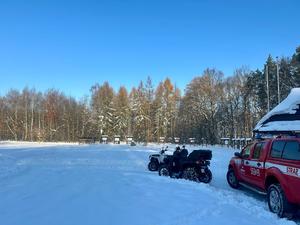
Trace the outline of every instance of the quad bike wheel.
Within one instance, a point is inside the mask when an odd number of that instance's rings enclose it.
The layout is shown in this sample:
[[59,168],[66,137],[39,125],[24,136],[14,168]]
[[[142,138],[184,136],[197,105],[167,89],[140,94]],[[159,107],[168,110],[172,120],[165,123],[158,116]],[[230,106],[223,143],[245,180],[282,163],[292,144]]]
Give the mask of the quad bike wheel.
[[198,175],[195,169],[196,168],[190,167],[186,167],[188,168],[185,168],[183,172],[182,177],[183,178],[187,180],[196,181],[197,183],[198,179]]
[[163,165],[159,168],[158,173],[159,171],[159,176],[170,176],[170,172],[168,167],[165,165]]
[[158,163],[154,161],[150,161],[148,165],[149,172],[150,171],[157,171],[159,166],[158,167]]
[[205,183],[210,183],[212,179],[212,172],[208,169],[206,169],[204,174],[200,174],[199,179],[200,182]]

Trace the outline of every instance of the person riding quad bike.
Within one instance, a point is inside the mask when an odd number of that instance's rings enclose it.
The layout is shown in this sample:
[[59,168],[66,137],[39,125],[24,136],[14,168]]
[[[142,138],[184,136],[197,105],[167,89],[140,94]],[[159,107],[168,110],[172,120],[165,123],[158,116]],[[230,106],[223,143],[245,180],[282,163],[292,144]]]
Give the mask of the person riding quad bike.
[[186,149],[184,145],[183,145],[182,149],[180,153],[180,157],[184,159],[187,158],[188,154],[188,150]]
[[182,149],[178,146],[177,145],[176,149],[173,154],[173,160],[174,172],[178,172],[182,169],[181,168],[182,161],[186,160],[186,159],[188,155],[188,153],[187,148],[186,150],[184,145]]
[[181,154],[181,150],[179,146],[178,145],[173,153],[173,160],[174,172],[180,171],[179,170],[180,164]]

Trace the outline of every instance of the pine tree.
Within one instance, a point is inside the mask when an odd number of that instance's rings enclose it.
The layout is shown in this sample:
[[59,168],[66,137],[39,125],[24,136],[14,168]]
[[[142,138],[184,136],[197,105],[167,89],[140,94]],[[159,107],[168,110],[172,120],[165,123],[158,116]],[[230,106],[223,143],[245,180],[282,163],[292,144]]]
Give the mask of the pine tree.
[[168,77],[164,82],[161,82],[158,86],[156,90],[154,104],[155,115],[154,118],[155,125],[154,126],[154,132],[157,141],[159,137],[163,137],[166,139],[173,138],[175,134],[176,122],[176,117],[179,108],[180,94],[179,90],[176,87],[176,90]]
[[115,97],[114,104],[115,112],[114,117],[115,115],[115,120],[113,130],[114,128],[114,134],[119,135],[121,135],[122,140],[123,139],[129,134],[128,126],[129,128],[130,117],[129,100],[127,91],[125,87],[120,87],[119,91]]
[[147,110],[146,103],[147,105],[146,99],[145,90],[143,82],[141,81],[137,89],[133,89],[130,95],[131,101],[130,99],[130,104],[132,112],[133,120],[132,119],[133,125],[133,135],[137,141],[144,142],[146,142],[147,136],[147,124],[149,123],[150,119],[149,115],[147,114]]
[[147,118],[145,126],[146,126],[146,142],[148,142],[153,141],[152,126],[153,126],[154,114],[153,104],[154,96],[154,90],[151,78],[149,77],[148,77],[146,82],[144,90],[145,94],[145,103],[144,109],[145,107],[145,113]]
[[278,104],[278,100],[277,81],[277,70],[276,63],[273,59],[271,55],[270,54],[266,62],[265,66],[264,75],[266,72],[266,68],[268,68],[269,87],[270,109],[271,110]]
[[115,109],[113,107],[114,91],[112,87],[111,88],[109,84],[110,83],[106,82],[101,86],[97,84],[91,88],[92,96],[92,115],[94,122],[96,126],[96,131],[95,135],[98,137],[105,134],[106,135],[113,136],[113,129]]
[[291,64],[292,69],[291,67],[292,72],[291,70],[291,72],[294,78],[295,85],[296,87],[300,87],[300,46],[298,47],[297,48],[295,53],[292,57]]
[[279,62],[279,66],[280,92],[280,99],[282,100],[287,97],[287,96],[290,92],[290,91],[293,87],[297,87],[297,78],[293,75],[292,70],[291,60],[288,58],[286,58],[282,57]]

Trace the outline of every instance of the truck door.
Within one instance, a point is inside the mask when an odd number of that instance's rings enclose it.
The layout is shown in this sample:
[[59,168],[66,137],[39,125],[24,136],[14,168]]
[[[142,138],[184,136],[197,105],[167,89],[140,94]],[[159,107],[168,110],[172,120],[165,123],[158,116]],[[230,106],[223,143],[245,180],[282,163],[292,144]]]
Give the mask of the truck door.
[[246,178],[245,180],[249,183],[258,187],[263,188],[264,186],[265,169],[264,164],[264,159],[263,154],[265,150],[266,152],[266,142],[259,142],[251,149],[250,158],[244,161],[246,174],[245,173]]
[[244,163],[246,162],[244,161],[248,161],[250,158],[251,149],[253,145],[254,144],[250,144],[248,145],[242,150],[241,154],[242,158],[238,168],[239,170],[239,176],[240,176],[242,180],[247,181],[247,175],[246,177],[247,171],[248,169],[249,171],[248,165]]
[[300,185],[300,144],[298,139],[293,140],[289,139],[287,140],[275,140],[272,145],[270,155],[266,163],[266,167],[271,168],[269,167],[274,167],[278,169],[282,174],[281,179],[282,177],[282,185],[286,187],[287,192],[285,193],[288,200],[295,203],[299,203],[300,201],[299,189]]

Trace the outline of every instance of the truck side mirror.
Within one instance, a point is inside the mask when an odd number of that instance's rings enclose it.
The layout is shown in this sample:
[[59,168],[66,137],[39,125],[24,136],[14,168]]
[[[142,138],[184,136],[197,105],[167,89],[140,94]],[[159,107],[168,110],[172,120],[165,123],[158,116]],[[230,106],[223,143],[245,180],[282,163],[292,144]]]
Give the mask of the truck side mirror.
[[242,158],[242,154],[239,152],[235,152],[234,155],[239,158]]

